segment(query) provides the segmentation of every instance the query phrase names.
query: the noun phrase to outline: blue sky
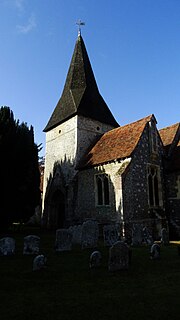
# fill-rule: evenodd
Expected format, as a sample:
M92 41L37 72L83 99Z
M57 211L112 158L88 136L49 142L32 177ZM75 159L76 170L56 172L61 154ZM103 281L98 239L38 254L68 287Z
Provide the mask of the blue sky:
M178 122L180 118L180 0L29 0L0 0L0 37L1 41L0 60L0 106L5 105L9 106L14 113L16 119L26 122L34 127L36 143L45 145L45 134L42 132L61 95L77 36L76 20L80 19L85 22L82 33L99 89L102 95L119 124L123 125L137 120L153 113L158 121L158 128L162 128ZM40 155L45 153L44 147Z

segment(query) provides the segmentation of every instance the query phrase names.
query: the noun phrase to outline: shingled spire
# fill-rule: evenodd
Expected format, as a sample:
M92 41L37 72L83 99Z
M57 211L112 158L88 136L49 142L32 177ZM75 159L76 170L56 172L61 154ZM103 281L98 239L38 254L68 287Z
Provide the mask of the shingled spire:
M57 105L52 114L49 121L44 130L46 132L52 129L58 125L76 115L79 115L99 121L103 123L108 124L116 128L118 125L107 105L102 97L99 92L88 56L81 34L79 34L78 37L67 76L63 92L61 97L57 104Z

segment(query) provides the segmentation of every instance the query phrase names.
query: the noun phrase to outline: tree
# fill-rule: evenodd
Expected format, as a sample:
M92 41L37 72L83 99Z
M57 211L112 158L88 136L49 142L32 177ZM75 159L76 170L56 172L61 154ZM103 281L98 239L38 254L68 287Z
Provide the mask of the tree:
M34 143L34 134L33 127L28 128L26 123L19 123L19 120L15 120L12 112L9 107L1 107L0 110L0 182L1 186L0 199L0 227L1 229L8 226L13 222L25 222L34 214L34 210L40 201L40 191L39 187L40 183L40 175L38 161L39 146Z

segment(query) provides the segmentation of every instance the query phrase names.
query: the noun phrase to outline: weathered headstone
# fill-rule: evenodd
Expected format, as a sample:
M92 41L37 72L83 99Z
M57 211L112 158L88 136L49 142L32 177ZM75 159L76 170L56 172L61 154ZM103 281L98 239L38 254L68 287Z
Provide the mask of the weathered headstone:
M152 245L153 243L153 238L148 228L146 227L144 227L142 231L143 235L143 242L149 245Z
M116 242L118 241L118 230L116 225L106 225L103 227L103 231L104 245L107 246L111 246Z
M55 249L58 252L64 251L68 251L72 250L72 232L70 230L66 229L57 229L56 232Z
M164 245L169 245L169 236L168 232L166 228L162 228L161 233L161 243Z
M73 225L75 226L70 226L69 229L72 234L72 244L75 245L81 245L82 237L82 225Z
M35 271L43 269L47 266L47 258L43 255L39 255L35 257L33 261L33 271Z
M82 226L82 249L87 248L93 248L97 247L98 240L99 236L99 231L98 224L97 222L92 220L87 220L89 221L85 221Z
M128 269L129 267L129 261L130 253L128 245L122 241L117 241L109 250L109 256L108 267L109 271L115 271L119 270Z
M150 251L150 255L151 259L154 259L155 260L160 258L160 246L156 243L154 243L151 247Z
M25 237L24 238L24 243L23 254L26 255L38 254L39 252L40 241L40 237L35 235L29 235Z
M142 225L137 223L135 224L133 224L132 233L132 244L133 246L140 245L142 244L143 238Z
M90 255L90 259L89 264L90 268L95 268L100 266L101 264L102 256L100 252L101 251L95 251Z
M10 237L5 237L1 239L0 240L0 256L5 256L14 255L15 253L15 242L14 238Z

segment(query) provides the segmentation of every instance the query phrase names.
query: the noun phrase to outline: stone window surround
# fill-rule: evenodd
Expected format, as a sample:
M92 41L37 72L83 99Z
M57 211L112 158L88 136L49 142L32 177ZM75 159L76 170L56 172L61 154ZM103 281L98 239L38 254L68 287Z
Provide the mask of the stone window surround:
M95 203L96 207L109 207L110 205L110 193L109 182L109 178L108 174L104 173L97 173L99 174L95 174L94 178L95 184ZM100 179L102 183L101 185L102 189L102 194L99 195L98 192L99 192L98 187L98 179ZM99 203L99 196L100 196L102 200L102 204ZM108 184L105 188L105 181L109 183ZM105 190L106 187L109 188Z
M150 163L148 163L147 166L147 181L148 199L148 204L150 208L156 208L163 207L162 194L162 188L160 172L160 166ZM154 169L155 170L155 174L153 176L152 186L152 190L153 204L150 203L150 194L149 181L148 179L151 173L150 174L150 169ZM156 180L158 184L156 188L155 186L155 182L154 178L156 177L158 179ZM157 202L157 196L158 198L158 205ZM157 194L155 193L158 192Z

